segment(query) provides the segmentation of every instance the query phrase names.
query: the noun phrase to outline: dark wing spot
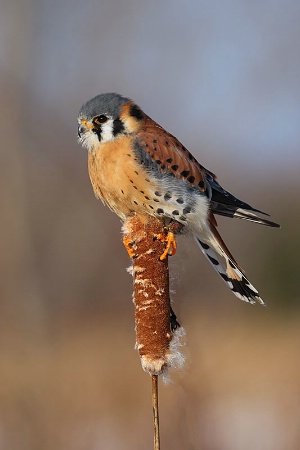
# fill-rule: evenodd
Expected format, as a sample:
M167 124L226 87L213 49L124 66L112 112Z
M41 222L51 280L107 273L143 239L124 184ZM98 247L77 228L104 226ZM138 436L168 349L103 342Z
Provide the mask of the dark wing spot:
M157 140L155 139L154 138L153 143L157 143Z
M159 200L155 198L154 197L153 201L158 202L159 202Z
M161 165L161 169L163 170L167 168L166 167L163 163L163 165Z
M188 176L190 172L187 170L185 170L181 172L180 175L184 177L187 177Z
M160 208L159 208L156 210L158 214L164 214L164 210Z
M149 208L153 210L154 209L152 205L148 205L149 207Z
M173 212L172 210L172 215L179 215L180 214L178 210L174 210Z
M188 153L188 156L191 161L195 160L194 159L193 155L190 153Z
M185 207L183 210L183 214L187 214L191 212L192 210L193 209L189 206Z
M180 198L176 199L176 202L180 204L183 204L184 202L183 198L179 197Z
M166 162L171 164L173 160L172 158L168 158L166 161Z
M155 195L159 197L162 196L162 193L158 191L155 191Z
M166 201L172 198L172 196L168 191L164 196L164 198Z
M195 179L195 177L193 176L189 176L187 179L191 184L194 183Z
M177 170L179 166L175 164L176 165L172 165L171 168L172 170L177 171Z
M161 160L157 159L159 160L155 160L155 162L159 165L162 163Z
M134 171L135 172L138 176L138 171Z
M200 188L204 188L205 185L203 180L201 180L198 184L198 185Z
M139 204L135 201L132 202L137 205Z
M143 113L139 107L135 104L133 104L130 108L130 112L129 112L132 117L134 117L138 120L142 120L144 117Z

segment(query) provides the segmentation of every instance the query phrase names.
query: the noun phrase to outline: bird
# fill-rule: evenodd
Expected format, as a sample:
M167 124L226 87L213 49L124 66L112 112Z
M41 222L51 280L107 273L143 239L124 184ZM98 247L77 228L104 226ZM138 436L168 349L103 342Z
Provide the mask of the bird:
M250 283L243 270L238 264L224 242L217 229L216 215L241 219L272 227L280 227L278 224L260 216L267 214L240 200L222 187L214 173L202 166L187 148L174 136L148 116L133 100L116 93L105 93L96 96L82 105L78 117L78 141L88 152L88 167L90 179L95 195L124 221L137 214L159 218L166 224L171 223L178 224L183 231L194 237L201 250L217 272L236 297L248 303L265 305L255 287Z

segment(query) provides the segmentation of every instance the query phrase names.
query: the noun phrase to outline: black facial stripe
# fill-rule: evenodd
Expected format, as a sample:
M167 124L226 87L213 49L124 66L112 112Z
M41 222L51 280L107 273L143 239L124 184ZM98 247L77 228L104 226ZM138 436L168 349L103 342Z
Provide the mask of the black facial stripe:
M113 122L113 136L116 137L116 136L124 131L124 126L123 122L119 119L115 119Z
M144 117L143 113L139 107L137 105L133 104L130 108L130 112L129 112L131 116L136 118L138 120L142 120Z
M101 142L101 134L102 130L100 126L96 127L94 127L92 131L97 135L99 142Z

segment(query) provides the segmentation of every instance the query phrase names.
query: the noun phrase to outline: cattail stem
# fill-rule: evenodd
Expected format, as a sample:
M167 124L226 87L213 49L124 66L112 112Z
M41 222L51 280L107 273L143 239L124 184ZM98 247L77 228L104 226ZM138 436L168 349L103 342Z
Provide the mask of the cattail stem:
M135 309L136 347L139 353L143 370L151 374L152 382L152 396L154 431L154 450L160 450L159 421L158 396L158 374L166 375L169 368L176 365L181 366L185 360L179 350L181 336L184 334L170 305L169 284L168 253L176 248L173 232L178 232L178 227L175 222L175 228L166 230L162 221L150 216L140 216L136 214L125 222L123 226L124 237L123 241L133 262L131 269L134 288L133 298Z
M159 422L159 418L158 397L158 376L156 375L152 375L152 401L153 411L154 433L154 450L160 450L160 441Z

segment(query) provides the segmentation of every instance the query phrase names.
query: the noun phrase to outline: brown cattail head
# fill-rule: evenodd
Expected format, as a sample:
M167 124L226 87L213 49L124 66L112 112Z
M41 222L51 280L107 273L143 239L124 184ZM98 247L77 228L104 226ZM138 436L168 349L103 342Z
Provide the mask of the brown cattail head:
M165 374L168 368L176 364L179 365L183 363L183 358L178 350L179 336L183 334L181 328L172 333L170 319L169 272L167 256L164 260L159 259L165 250L165 241L161 237L167 235L163 222L157 218L136 215L126 221L123 227L125 246L129 249L134 262L131 269L134 281L134 289L133 298L135 309L136 347L139 352L143 369L151 375Z

